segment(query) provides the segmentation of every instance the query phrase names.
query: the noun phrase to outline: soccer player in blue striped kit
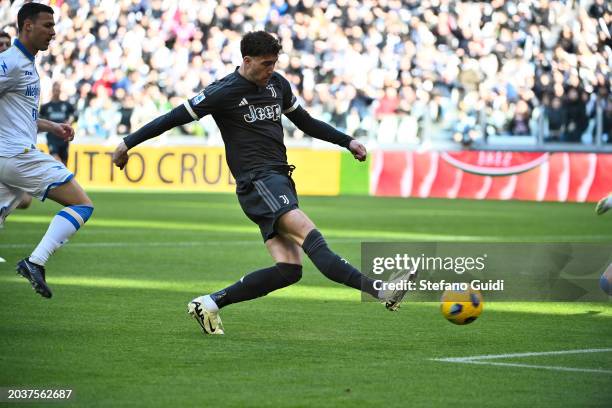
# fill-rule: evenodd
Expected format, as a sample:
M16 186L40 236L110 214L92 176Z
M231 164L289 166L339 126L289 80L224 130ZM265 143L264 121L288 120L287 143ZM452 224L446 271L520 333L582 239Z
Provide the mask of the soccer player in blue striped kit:
M37 132L50 132L67 141L74 139L74 130L68 125L38 118L40 80L35 64L35 55L40 51L46 50L55 35L53 9L40 3L26 3L18 12L18 26L19 34L12 47L0 54L0 226L26 193L42 201L49 198L64 206L54 217L41 241L30 255L17 263L17 272L29 281L35 291L45 298L49 298L53 295L46 281L45 265L52 253L66 242L90 217L93 211L93 203L69 170L61 163L36 148Z
M274 70L281 48L279 41L269 33L259 31L246 34L241 41L242 64L234 72L211 84L194 97L125 138L117 147L113 155L114 163L122 169L127 163L129 149L174 127L199 119L210 113L219 127L225 144L227 163L237 182L236 195L245 214L259 226L263 240L276 265L249 273L232 285L214 293L197 297L188 303L188 311L197 321L205 334L225 334L218 311L231 304L254 299L299 281L302 275L302 250L325 276L334 281L367 293L383 302L389 310L396 310L407 291L380 291L374 288L374 282L332 251L309 217L299 207L295 185L291 177L294 167L288 164L281 120L283 114L306 134L347 148L358 161L365 161L367 152L362 144L325 123L312 118L301 106L292 92L289 82Z

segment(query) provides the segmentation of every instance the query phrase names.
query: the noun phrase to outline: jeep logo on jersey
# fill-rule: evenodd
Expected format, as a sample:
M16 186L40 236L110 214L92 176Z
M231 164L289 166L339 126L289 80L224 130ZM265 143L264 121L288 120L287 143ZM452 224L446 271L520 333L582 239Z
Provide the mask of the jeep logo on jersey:
M255 107L252 105L249 106L249 114L245 114L244 116L245 122L252 123L258 120L262 120L271 119L274 121L280 120L281 114L281 106L278 104L268 106L260 107Z
M500 176L517 174L525 172L537 167L549 159L549 153L529 152L486 151L461 151L459 152L444 152L440 154L440 157L449 164L466 172L479 175Z

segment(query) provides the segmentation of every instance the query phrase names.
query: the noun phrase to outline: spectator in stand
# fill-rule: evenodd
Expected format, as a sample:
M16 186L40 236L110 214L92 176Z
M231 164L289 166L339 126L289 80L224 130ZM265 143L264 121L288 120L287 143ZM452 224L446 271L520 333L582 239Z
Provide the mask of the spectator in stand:
M533 112L552 113L543 103L545 94L553 104L555 96L575 115L600 87L610 88L612 49L612 2L601 0L537 0L513 1L493 0L485 2L449 0L345 0L317 2L312 0L185 0L179 2L160 0L123 0L111 1L68 0L53 2L58 18L55 42L63 44L42 56L43 89L49 89L52 82L59 82L75 96L70 102L77 107L80 116L99 101L95 96L99 87L108 88L115 103L126 99L114 96L122 88L134 99L135 105L131 120L143 124L160 114L158 100L150 111L151 86L156 86L161 94L184 99L211 82L233 71L240 61L237 44L242 32L263 29L277 33L284 48L277 66L287 77L310 111L327 120L332 116L347 119L347 128L374 137L389 137L377 131L382 121L408 124L418 120L418 134L431 134L430 130L452 134L458 116L475 117L460 105L465 99L474 100L481 109L476 126L494 133L504 132L510 121L521 122L521 133L533 119ZM598 118L586 115L572 121L571 139L578 142ZM15 35L13 7L6 1L0 3L0 29ZM388 88L396 89L402 107L391 113L384 97ZM579 104L567 94L573 86L590 95ZM352 98L353 103L327 107L327 100L336 100L339 93ZM355 97L344 89L350 86L360 90ZM359 115L359 125L352 126L354 114ZM535 96L525 99L526 91L532 91ZM42 104L48 101L48 95L42 95ZM92 126L85 129L96 134ZM526 110L521 99L529 104Z
M564 140L564 131L566 114L562 104L562 99L556 96L552 98L552 99L549 105L547 104L545 108L545 114L547 118L548 128L547 141L551 141L558 142Z
M3 31L0 31L0 53L4 51L10 47L11 45L11 38L9 34Z
M531 110L527 102L523 100L519 100L516 105L514 111L514 115L509 124L510 130L511 135L530 135L531 131L529 125L531 114Z
M588 118L586 114L586 106L582 98L580 90L574 87L568 89L566 98L564 102L565 120L565 124L564 126L566 130L565 137L565 141L569 142L576 143L581 141L581 137L588 125Z

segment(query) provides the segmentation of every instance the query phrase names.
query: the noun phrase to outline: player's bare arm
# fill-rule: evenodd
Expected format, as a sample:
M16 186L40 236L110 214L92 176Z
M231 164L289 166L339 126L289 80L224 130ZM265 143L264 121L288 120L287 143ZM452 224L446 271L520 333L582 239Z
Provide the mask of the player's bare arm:
M56 135L66 141L72 141L74 138L74 129L69 124L63 123L59 123L51 121L44 119L37 119L37 128L38 132L50 132Z

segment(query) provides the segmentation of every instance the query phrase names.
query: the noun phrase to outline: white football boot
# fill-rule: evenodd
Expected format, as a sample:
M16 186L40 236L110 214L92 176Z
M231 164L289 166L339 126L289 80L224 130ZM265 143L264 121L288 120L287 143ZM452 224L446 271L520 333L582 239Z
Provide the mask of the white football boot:
M392 290L379 290L379 298L384 304L388 311L397 311L400 307L400 305L408 292L408 282L416 281L417 274L417 270L403 270L397 272L391 276L388 282L396 285L396 288Z
M597 204L596 209L596 214L601 215L608 211L612 206L612 193L611 193L606 197L602 198Z
M218 312L212 312L206 309L200 296L188 303L188 313L195 318L201 327L204 334L219 335L223 335L224 331L221 319Z

